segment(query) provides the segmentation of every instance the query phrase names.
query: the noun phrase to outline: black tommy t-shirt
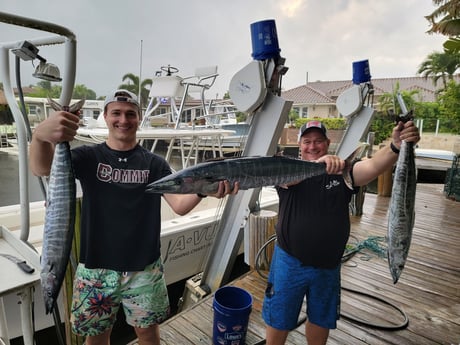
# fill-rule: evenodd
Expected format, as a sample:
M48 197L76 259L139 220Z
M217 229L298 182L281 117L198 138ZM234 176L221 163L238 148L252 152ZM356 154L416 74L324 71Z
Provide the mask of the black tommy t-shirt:
M81 224L81 238L80 261L88 268L104 268L119 271L140 271L160 257L161 203L161 194L149 193L144 192L146 185L171 173L168 163L161 157L149 151L138 145L133 149L128 151L118 151L110 149L106 144L102 143L94 146L81 146L72 150L72 157L76 178L80 180L83 193Z
M278 243L286 252L300 260L304 265L313 267L331 269L338 266L344 251L350 233L349 204L352 195L357 190L350 190L345 184L341 175L321 175L303 181L286 189L277 186L279 198L279 218L276 230Z

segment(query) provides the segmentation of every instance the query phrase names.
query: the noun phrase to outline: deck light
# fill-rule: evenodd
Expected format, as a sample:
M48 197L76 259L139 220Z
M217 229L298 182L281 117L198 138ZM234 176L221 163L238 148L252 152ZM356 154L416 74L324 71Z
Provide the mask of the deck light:
M57 82L58 81L62 81L62 77L61 79L60 74L59 68L55 65L51 63L41 62L40 63L33 74L34 77L44 80Z
M36 59L40 60L39 64L36 68L33 76L37 78L49 81L62 81L59 69L56 65L49 63L42 57L38 53L39 49L33 44L27 41L23 41L15 48L11 51L18 57L25 61L32 61Z

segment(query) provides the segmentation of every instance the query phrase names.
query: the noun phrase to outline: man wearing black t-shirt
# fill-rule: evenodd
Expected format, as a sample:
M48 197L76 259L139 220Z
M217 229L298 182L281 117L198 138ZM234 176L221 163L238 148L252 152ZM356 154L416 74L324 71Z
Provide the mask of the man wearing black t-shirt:
M339 316L340 298L340 262L350 233L349 202L357 187L365 185L392 166L397 160L401 141L416 142L420 140L419 133L413 122L399 123L393 129L391 145L381 149L370 159L355 162L351 168L352 190L347 186L342 175L346 163L338 157L327 154L330 143L325 126L320 121L310 121L302 126L299 133L299 146L302 160L325 162L328 174L311 178L284 186L277 186L279 198L279 219L276 227L277 241L272 259L263 306L263 318L267 325L266 335L267 345L279 345L284 344L290 330L297 328L298 315L305 297L307 301L306 337L308 345L322 345L326 344L330 329L336 328L336 322Z
M108 139L103 143L91 146L81 146L72 150L72 163L76 177L80 182L83 194L81 224L81 238L80 261L75 275L71 323L75 333L86 337L86 345L109 344L111 332L118 309L122 305L128 323L133 326L140 344L160 344L159 323L167 318L169 311L169 303L160 253L161 207L161 195L177 214L184 215L195 207L203 196L192 195L145 193L146 185L171 173L168 163L161 157L152 153L139 145L136 136L140 121L140 108L136 96L127 90L118 90L106 97L104 108L104 118L109 131ZM73 140L78 130L79 115L59 110L38 125L34 131L30 149L30 166L33 173L39 176L49 176L55 143ZM219 198L238 191L238 184L231 193L229 182L220 182L218 193L212 195Z

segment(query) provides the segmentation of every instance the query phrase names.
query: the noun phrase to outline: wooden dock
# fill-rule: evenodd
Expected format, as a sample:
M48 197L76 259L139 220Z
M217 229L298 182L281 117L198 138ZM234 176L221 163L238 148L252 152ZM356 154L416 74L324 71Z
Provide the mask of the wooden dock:
M438 344L460 344L460 203L446 198L442 190L444 185L434 184L418 184L415 209L416 217L411 246L407 263L397 284L393 284L386 259L367 249L359 252L343 264L342 273L342 288L357 290L367 295L342 290L342 313L362 321L358 323L343 317L339 320L337 329L331 331L328 344L357 344L415 344L419 345ZM197 304L167 320L161 326L162 345L212 344L213 295L205 298ZM387 210L390 198L378 196L374 194L366 194L362 216L352 216L352 231L350 243L376 237L386 236ZM264 340L265 327L261 314L265 282L255 270L230 283L243 288L252 294L254 301L250 318L246 344L256 344ZM303 325L289 334L287 344L306 344ZM387 302L401 309L408 317L408 326L398 330L385 329L404 324L404 316L391 306ZM379 325L378 329L364 324L367 323ZM385 301L374 300L372 296Z

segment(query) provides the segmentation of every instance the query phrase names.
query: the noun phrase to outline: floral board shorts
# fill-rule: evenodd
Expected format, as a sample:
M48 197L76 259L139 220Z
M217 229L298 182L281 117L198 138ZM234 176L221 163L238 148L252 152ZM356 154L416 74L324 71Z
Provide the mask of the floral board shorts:
M122 272L105 269L87 269L83 264L79 264L75 275L71 316L72 330L75 334L86 336L94 336L105 332L114 325L119 308L122 304L126 318L126 322L133 327L145 328L163 321L169 316L170 308L167 289L163 273L163 265L160 257L156 262L146 267L144 271L134 272Z

